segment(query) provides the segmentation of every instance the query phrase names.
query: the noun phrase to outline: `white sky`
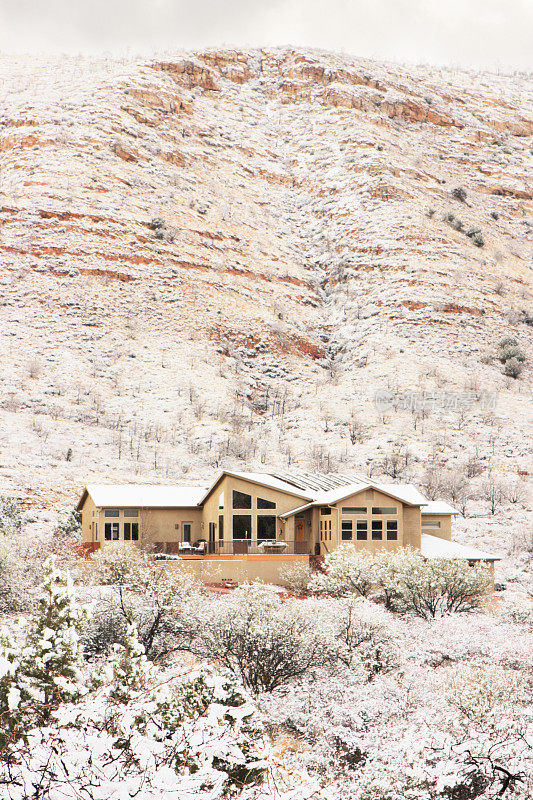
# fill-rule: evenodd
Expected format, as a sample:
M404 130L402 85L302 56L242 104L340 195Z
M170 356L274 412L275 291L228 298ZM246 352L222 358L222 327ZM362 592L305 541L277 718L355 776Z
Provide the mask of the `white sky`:
M533 0L199 0L36 0L0 0L0 49L6 52L127 52L147 54L155 50L205 47L209 46L288 45L307 46L346 52L358 56L386 60L455 65L505 71L533 69Z

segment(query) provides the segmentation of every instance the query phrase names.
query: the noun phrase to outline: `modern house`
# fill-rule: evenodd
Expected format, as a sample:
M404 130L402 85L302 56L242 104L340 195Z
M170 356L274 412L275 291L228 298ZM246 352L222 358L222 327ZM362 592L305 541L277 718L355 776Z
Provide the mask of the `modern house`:
M451 541L451 529L455 509L443 501L428 501L415 486L407 484L383 484L367 478L304 472L266 473L222 471L209 487L145 485L87 485L77 506L82 512L82 543L87 550L93 551L112 542L128 542L156 553L178 556L189 561L202 561L204 567L191 565L201 575L207 563L216 568L220 577L238 580L258 578L278 581L280 569L295 561L305 562L330 553L341 544L351 543L358 549L374 551L410 546L428 558L439 556L494 563L495 556Z

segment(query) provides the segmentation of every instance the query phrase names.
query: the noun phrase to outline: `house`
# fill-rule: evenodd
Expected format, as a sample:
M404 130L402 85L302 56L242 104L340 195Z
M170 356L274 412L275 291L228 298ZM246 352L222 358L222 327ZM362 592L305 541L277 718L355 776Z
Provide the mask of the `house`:
M82 513L82 543L87 550L93 551L111 542L125 541L158 554L183 558L200 576L206 574L207 565L221 578L240 580L260 578L278 583L281 570L292 563L323 557L343 543L351 543L358 549L372 551L411 547L428 557L467 558L471 563L482 561L493 565L497 556L451 542L452 520L457 511L444 501L428 501L415 486L407 484L385 484L368 478L304 472L244 472L223 470L209 486L111 485L87 485L77 506Z

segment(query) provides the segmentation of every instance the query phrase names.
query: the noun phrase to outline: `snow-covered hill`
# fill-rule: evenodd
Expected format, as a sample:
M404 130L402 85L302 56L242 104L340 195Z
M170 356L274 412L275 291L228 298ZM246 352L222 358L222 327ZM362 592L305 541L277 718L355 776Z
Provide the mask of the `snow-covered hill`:
M147 64L137 60L0 58L0 254L2 301L0 310L1 488L39 506L71 507L81 485L93 480L205 480L223 463L381 472L384 457L400 452L404 477L420 480L428 464L460 471L471 460L514 483L530 471L531 273L533 107L531 78L378 63L322 52L285 49L168 54ZM520 379L505 377L495 351L503 336L514 336L528 357ZM435 393L427 409L416 408L423 391ZM376 390L391 392L376 405Z

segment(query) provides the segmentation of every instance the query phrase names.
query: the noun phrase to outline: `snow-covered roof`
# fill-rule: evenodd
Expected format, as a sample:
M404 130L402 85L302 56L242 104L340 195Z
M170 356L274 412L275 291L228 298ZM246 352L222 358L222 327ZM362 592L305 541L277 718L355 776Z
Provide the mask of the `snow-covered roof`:
M205 493L205 486L172 486L141 484L91 484L86 487L86 491L91 497L97 507L138 507L142 508L151 507L163 508L194 507L198 505ZM80 502L81 504L85 496L85 492Z
M459 512L449 504L444 501L430 501L421 506L421 511L423 515L428 514L458 514Z
M467 560L500 560L500 557L486 552L470 546L462 545L458 543L435 536L427 534L421 534L421 553L426 558L466 559Z
M305 500L312 500L314 496L314 492L304 491L298 488L293 484L283 480L269 473L241 472L225 470L218 475L216 479L202 497L202 502L206 499L224 475L228 475L255 483L270 488L285 492L296 496Z

